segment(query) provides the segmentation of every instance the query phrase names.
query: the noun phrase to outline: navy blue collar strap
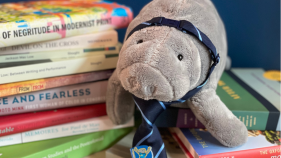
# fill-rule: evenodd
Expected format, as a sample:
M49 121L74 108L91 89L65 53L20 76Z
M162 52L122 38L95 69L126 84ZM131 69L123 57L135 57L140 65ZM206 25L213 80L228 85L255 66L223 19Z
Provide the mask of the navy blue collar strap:
M127 39L135 32L147 27L156 26L166 26L173 27L182 32L188 34L190 34L198 38L198 40L202 42L208 49L211 54L211 57L213 61L213 63L211 66L204 82L192 90L191 90L179 100L170 102L164 102L162 103L167 104L183 102L190 98L198 92L207 82L216 65L220 62L220 57L216 50L215 46L213 44L210 39L190 22L185 20L180 20L180 21L169 19L162 17L156 17L146 22L144 22L135 27L132 31L128 34Z

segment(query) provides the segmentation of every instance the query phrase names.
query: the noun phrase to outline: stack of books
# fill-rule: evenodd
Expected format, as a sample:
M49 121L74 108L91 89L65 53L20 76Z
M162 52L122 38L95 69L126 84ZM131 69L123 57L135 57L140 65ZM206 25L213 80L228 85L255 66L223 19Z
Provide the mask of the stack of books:
M258 68L254 69L238 68L234 68L223 73L216 90L219 97L232 112L232 113L244 123L249 131L248 132L249 137L247 143L237 147L231 148L224 146L215 139L205 128L195 116L189 108L169 108L158 117L155 124L159 127L160 131L169 128L169 130L179 146L181 147L185 157L190 158L272 158L276 158L281 157L281 138L280 133L281 129L280 124L281 119L280 112L281 105L280 104L281 99L280 89L281 83L270 79L273 77L268 77L263 69ZM136 124L140 123L141 114L136 110L135 117L137 121ZM112 149L108 150L106 154L112 154L112 152L118 146L113 146ZM120 156L120 153L115 152L114 155Z
M105 97L107 86L107 81L116 66L121 45L118 41L118 36L115 29L127 27L133 17L131 8L116 3L93 0L61 0L59 1L33 1L14 3L0 4L0 69L0 156L10 158L79 158L107 148L126 134L130 132L134 123L133 119L124 125L114 125L106 115Z

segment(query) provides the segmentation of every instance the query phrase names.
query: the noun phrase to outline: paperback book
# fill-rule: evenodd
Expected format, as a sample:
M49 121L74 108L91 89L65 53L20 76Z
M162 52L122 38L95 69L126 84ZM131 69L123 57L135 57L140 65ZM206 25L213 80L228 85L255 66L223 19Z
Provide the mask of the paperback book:
M65 108L47 111L35 112L19 114L10 115L6 116L0 116L0 138L1 140L1 136L9 135L23 132L41 128L72 122L82 120L106 115L106 107L104 103L100 104L98 104L82 106Z
M118 44L110 47L92 48L81 48L69 49L61 50L47 51L28 53L15 54L5 55L0 55L0 64L1 62L3 66L4 64L5 63L25 62L44 60L55 59L61 59L65 60L68 59L72 59L82 57L89 57L89 56L114 54L118 55L119 52L121 48L121 44L120 43Z
M128 7L115 3L99 1L91 1L93 2L85 1L53 1L29 1L14 3L4 3L0 5L0 34L3 36L0 39L0 47L6 47L8 46L52 40L68 37L108 30L126 27L131 21L133 17L132 10Z
M132 119L128 122L126 124L118 125L113 124L111 120L110 120L108 116L102 116L100 117L92 118L74 122L59 125L47 127L15 134L0 137L0 146L4 146L18 144L38 141L56 138L66 137L68 136L79 135L87 133L91 133L95 132L108 130L112 129L116 129L130 127L134 126L134 119Z
M36 61L39 63L33 63L29 61L27 62L1 63L0 64L1 71L0 74L0 84L3 84L15 82L30 80L45 78L61 76L82 73L103 70L116 68L117 63L118 59L118 54L100 54L92 56L72 59L62 60L54 59L46 60L42 60Z
M266 131L254 130L248 131L248 140L245 144L235 147L231 148L224 146L220 143L207 131L203 129L170 128L171 132L175 139L185 151L187 148L191 155L195 158L247 158L251 157L256 158L269 158L276 157L274 158L280 157L280 151L281 147L280 133L279 131Z
M82 35L71 37L55 40L39 42L26 44L12 46L8 47L4 47L0 48L0 55L22 54L27 54L35 52L51 51L58 50L68 50L80 48L98 48L109 47L117 45L118 41L118 35L116 30L107 30L109 31L104 31L95 33Z
M28 143L2 147L0 149L1 158L81 158L92 154L110 147L127 134L132 130L131 126L130 128L112 129L113 130L102 131L79 135L66 137L47 140L35 142Z
M112 74L114 70L112 69L110 70L95 71L86 73L72 75L55 77L51 78L46 78L34 80L12 83L4 84L0 85L0 97L2 97L19 94L27 93L42 90L59 87L77 84L82 83L91 82L108 79Z
M220 98L225 104L232 112L236 116L243 122L249 130L275 130L280 131L280 97L281 99L280 90L280 84L279 82L266 79L263 75L265 71L261 69L233 69L230 71L225 71L222 76L218 84L217 93ZM160 115L157 120L155 124L159 127L169 127L192 128L204 128L203 124L200 123L189 108L183 109L173 108L169 108Z
M75 106L101 103L105 103L105 98L107 86L108 81L99 81L97 82L93 82L62 87L55 88L41 91L28 93L26 94L22 94L11 96L0 98L0 116L5 115L24 113L38 111L48 110Z

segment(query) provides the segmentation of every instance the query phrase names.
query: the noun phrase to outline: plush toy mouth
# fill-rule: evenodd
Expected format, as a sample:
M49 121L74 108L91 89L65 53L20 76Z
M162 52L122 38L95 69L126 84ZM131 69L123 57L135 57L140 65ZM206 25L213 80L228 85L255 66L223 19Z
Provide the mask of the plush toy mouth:
M157 69L147 64L141 63L135 63L131 65L120 71L119 78L124 89L128 91L137 97L147 100L152 99L156 99L162 101L171 101L174 97L174 91L173 87L168 81L166 77Z

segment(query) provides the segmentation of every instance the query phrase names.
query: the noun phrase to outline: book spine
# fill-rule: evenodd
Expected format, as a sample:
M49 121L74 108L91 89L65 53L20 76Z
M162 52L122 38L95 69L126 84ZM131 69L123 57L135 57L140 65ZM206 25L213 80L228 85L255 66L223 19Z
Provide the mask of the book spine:
M169 130L172 135L172 136L174 139L178 144L184 153L186 157L190 158L194 158L187 148L185 146L181 140L175 132L173 132L173 129L169 129Z
M16 22L0 23L1 33L6 35L0 39L0 47L4 47L44 41L51 40L59 39L67 37L93 33L101 31L109 30L126 27L131 21L133 17L131 9L127 7L121 6L115 6L119 8L119 7L123 9L122 15L113 15L119 13L115 11L115 8L109 9L102 6L107 4L101 4L99 11L95 12L91 11L86 8L84 8L88 10L88 14L84 12L85 13L71 15L64 13L51 13L48 18L44 18L33 20L26 17L26 20L21 20ZM15 5L15 8L24 7L20 6L16 6L18 4L14 4L9 6ZM98 7L98 4L95 5Z
M249 86L249 88L253 90L259 94L263 97L274 106L279 110L277 110L268 104L266 108L270 109L269 116L268 115L267 129L277 130L280 131L280 124L281 120L280 109L280 96L281 98L280 89L280 83L265 78L264 75L265 71L262 69L232 69L231 72L240 79L240 83L243 82ZM278 118L278 121L272 122L272 120L277 120ZM259 98L261 98L257 95L254 95Z
M205 128L203 124L197 119L191 110L192 109L179 109L178 114L176 127L183 128Z
M0 118L1 122L0 127L0 137L3 136L18 133L45 127L57 125L66 123L85 119L101 116L106 115L106 111L105 104L95 104L97 105L92 105L76 107L67 108L48 111L45 111L33 113L28 113L12 115L5 116L1 116Z
M90 82L107 79L112 75L113 71L114 70L103 70L101 71L97 71L86 73L73 75L56 77L27 81L5 84L0 85L0 97L2 97L19 94L37 91L47 89L65 86L77 84L81 83Z
M72 122L70 123L53 126L38 129L24 132L16 134L0 137L0 146L4 146L18 144L38 141L56 138L78 135L95 132L108 130L128 127L132 127L134 124L134 122L132 118L128 123L121 125L116 125L112 123L108 116L103 116L96 118L92 118L80 121Z
M204 156L199 156L199 158L233 158L231 157L238 158L247 158L251 157L256 158L277 158L281 157L281 152L280 154L281 148L281 146L279 145L275 146L268 147L262 148L261 148L246 150L237 151L233 152L229 152L217 154L213 154Z
M76 140L72 142L58 146L59 147L54 147L50 149L42 151L43 152L38 152L34 154L23 158L36 158L40 157L45 158L49 158L51 154L52 155L57 155L57 153L62 153L63 157L61 158L77 158L81 157L81 158L92 154L99 151L109 148L125 136L133 129L131 128L126 128L122 129L118 129L106 131L97 135L100 137L94 137L93 139L93 134L85 138Z
M174 138L185 153L187 155L190 157L199 158L251 158L249 157L258 158L276 158L280 157L281 146L279 145L268 147L260 148L245 150L230 152L225 152L223 153L206 155L202 156L198 155L191 145L189 143L185 143L181 140L186 140L185 136L178 130L178 129L172 128L169 129Z
M51 41L41 42L32 43L13 46L0 48L0 55L18 54L23 53L41 52L45 51L64 50L68 50L80 48L91 48L108 47L115 46L118 42L118 38L117 31L113 30L107 30L109 31L105 31L89 34L72 37L65 38Z
M278 130L278 123L280 119L280 92L278 93L279 88L274 88L273 84L270 88L270 85L267 85L263 80L253 73L251 73L252 77L251 77L250 81L244 82L242 77L240 78L237 76L231 71L226 71L226 73L230 76L245 89L261 104L262 104L267 111L267 115L262 115L263 117L264 118L260 117L260 126L262 127L263 125L264 129L272 130ZM261 93L261 90L254 89L252 84L249 84L249 82L253 82L257 84L258 87L263 87L263 90L267 93L274 91L275 94L271 95L276 99L273 99L269 97L263 93ZM280 84L275 84L275 87L281 86L280 85ZM265 84L269 87L265 88ZM269 101L271 100L275 100L273 102ZM258 107L258 106L253 103L254 105ZM260 83L257 83L257 81L260 82ZM260 84L263 83L264 85Z
M123 128L121 129L115 129L104 131L97 132L81 135L72 136L68 137L54 139L24 144L1 147L1 157L6 158L65 158L81 158L102 150L108 148L118 141L132 130L132 128ZM24 149L20 152L16 152L19 148Z
M115 46L98 48L86 48L74 49L58 50L50 51L46 52L46 51L41 52L37 52L26 54L13 54L0 56L0 63L18 62L31 61L41 60L56 59L70 59L74 58L91 56L103 54L115 54L119 53L120 48L120 44Z
M39 111L54 109L82 105L101 103L105 102L106 89L107 85L107 81L100 81L98 82L94 82L61 87L36 92L32 92L27 94L23 94L11 96L0 98L1 103L0 106L0 115L7 115Z
M112 55L99 55L91 56L83 58L79 58L68 60L57 60L59 61L54 60L51 62L36 64L20 66L5 68L1 69L0 76L0 84L30 80L44 78L60 76L94 71L110 69L116 68L117 61L118 59L118 55L114 54Z
M175 115L177 117L177 121L171 121L168 117L164 117L160 115L158 120L155 122L156 126L161 127L169 127L190 128L205 128L205 127L195 116L191 110L192 109L180 109L176 111L168 109L168 111L170 117L171 113L175 113L171 115ZM232 111L233 114L244 123L248 130L274 130L276 129L268 128L266 126L268 114L264 112L254 111ZM275 130L280 131L280 128ZM160 122L165 122L165 124L164 124Z

